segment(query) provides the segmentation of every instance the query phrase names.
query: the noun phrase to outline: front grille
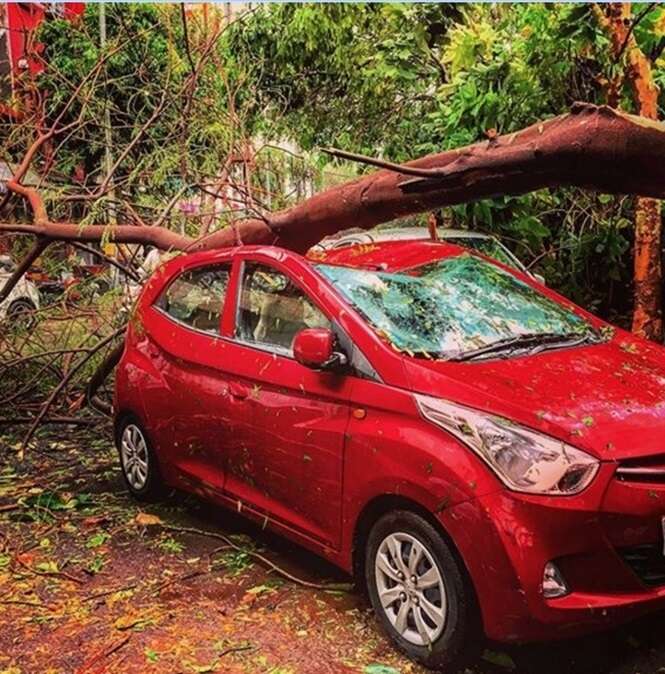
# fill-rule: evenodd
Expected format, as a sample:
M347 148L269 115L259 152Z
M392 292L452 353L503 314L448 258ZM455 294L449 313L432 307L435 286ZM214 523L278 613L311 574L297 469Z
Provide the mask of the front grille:
M659 456L622 461L618 467L615 474L617 478L622 481L654 483L665 483L665 455L657 455Z
M665 558L662 544L645 544L641 545L618 549L618 552L625 562L645 585L653 587L663 585L665 585Z

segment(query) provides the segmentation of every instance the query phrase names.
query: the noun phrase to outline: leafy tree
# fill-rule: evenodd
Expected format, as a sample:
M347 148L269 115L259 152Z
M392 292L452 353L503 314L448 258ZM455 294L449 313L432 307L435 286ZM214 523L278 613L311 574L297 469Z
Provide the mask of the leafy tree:
M275 5L264 8L230 34L229 46L252 64L263 111L283 116L279 130L306 148L333 145L351 151L382 156L399 161L485 139L495 133L509 133L541 119L567 111L575 100L605 103L607 83L617 70L605 32L597 24L592 5L516 4L500 5ZM588 307L627 324L632 304L630 252L632 241L633 200L589 194L578 190L551 189L523 196L486 200L453 208L443 219L454 226L484 229L503 235L521 257L533 262L554 286ZM662 9L656 8L635 29L638 40L654 53L662 44Z

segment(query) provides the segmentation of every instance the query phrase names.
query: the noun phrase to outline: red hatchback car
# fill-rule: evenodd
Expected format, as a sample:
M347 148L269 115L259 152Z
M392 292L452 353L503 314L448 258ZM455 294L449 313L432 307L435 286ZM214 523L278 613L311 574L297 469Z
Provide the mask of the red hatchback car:
M178 256L156 271L139 298L116 379L116 438L127 487L136 497L154 497L165 485L191 491L242 512L327 558L364 582L379 619L396 644L418 661L434 668L455 661L480 633L501 642L551 639L615 624L648 610L665 607L665 350L603 323L522 273L448 243L408 241L356 246L320 253L308 259L275 247L248 247Z

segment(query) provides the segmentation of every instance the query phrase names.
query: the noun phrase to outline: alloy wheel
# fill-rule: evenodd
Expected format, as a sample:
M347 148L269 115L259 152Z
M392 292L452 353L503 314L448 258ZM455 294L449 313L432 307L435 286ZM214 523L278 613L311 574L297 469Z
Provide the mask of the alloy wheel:
M440 570L426 546L413 536L400 532L395 532L388 535L379 545L375 559L375 575L378 597L384 612L393 627L400 636L410 643L420 646L429 646L440 636L445 626L448 612L445 585Z
M147 442L140 428L134 424L129 423L124 429L121 437L120 450L122 465L125 475L129 484L134 490L139 491L145 487L149 473L149 462Z

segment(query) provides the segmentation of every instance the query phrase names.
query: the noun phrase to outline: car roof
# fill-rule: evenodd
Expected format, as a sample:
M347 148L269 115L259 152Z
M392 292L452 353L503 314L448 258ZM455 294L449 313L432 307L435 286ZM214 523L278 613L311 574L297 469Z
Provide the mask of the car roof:
M325 264L377 270L391 270L406 269L440 259L450 257L455 257L464 253L475 254L471 251L454 244L438 241L409 239L387 241L368 244L362 243L329 250L310 250L306 258L312 263Z
M230 262L236 255L242 259L256 257L283 263L290 259L311 265L325 264L371 270L393 271L407 269L445 258L468 254L483 258L482 254L455 244L439 241L407 239L409 240L395 240L370 244L362 243L334 249L323 250L310 249L305 257L287 249L271 245L243 245L236 247L210 250L178 255L160 265L152 279L152 283L159 287L175 275L186 269L206 264Z
M356 243L375 243L392 240L416 239L430 239L430 233L428 227L392 227L393 228L349 231L327 237L314 246L320 248L339 247ZM479 232L449 228L437 228L437 234L440 239L493 239L492 235Z

